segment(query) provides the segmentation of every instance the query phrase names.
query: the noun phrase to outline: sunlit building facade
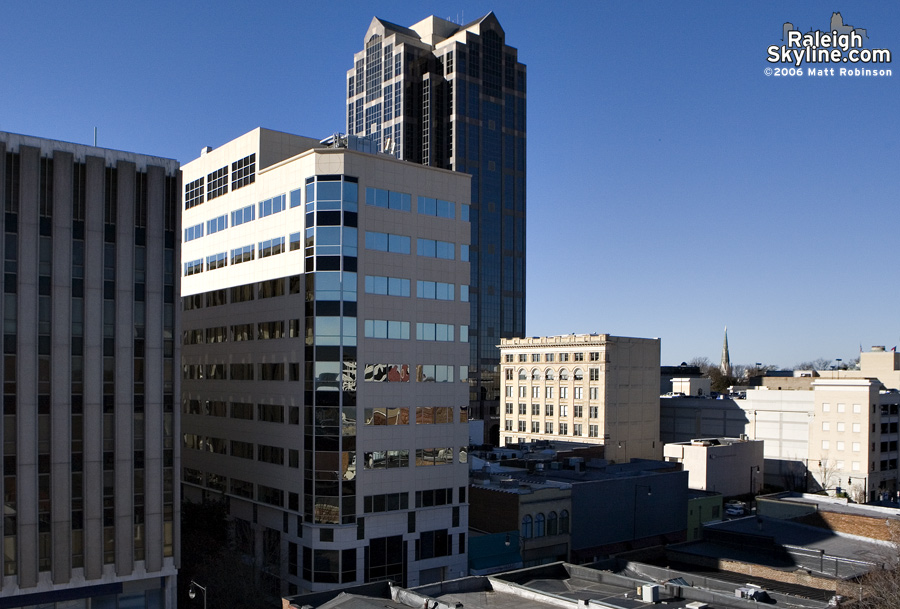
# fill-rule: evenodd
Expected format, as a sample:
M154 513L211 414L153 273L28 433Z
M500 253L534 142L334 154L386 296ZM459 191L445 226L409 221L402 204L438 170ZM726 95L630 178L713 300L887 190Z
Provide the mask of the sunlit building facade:
M365 48L354 55L354 66L347 74L347 133L372 136L386 150L404 160L471 174L471 301L470 372L472 411L474 417L497 420L500 387L497 369L499 339L525 334L526 108L526 67L517 59L517 49L506 45L504 32L493 12L464 26L431 16L407 28L374 17L364 37Z
M174 160L0 132L0 204L4 208L3 248L3 426L2 463L4 515L0 606L82 609L101 607L175 607L179 512L177 421L174 406L180 380L174 372L181 348L174 340L179 286L175 272L179 253L179 164Z
M467 405L469 290L469 176L401 161L389 155L360 152L369 144L353 136L332 138L329 143L259 128L204 154L184 167L183 322L183 385L184 493L189 500L227 495L237 548L255 559L277 595L388 579L413 585L458 576L466 567Z
M660 339L622 337L605 334L573 335L503 339L500 344L503 394L501 441L505 444L525 443L539 440L580 442L605 445L605 458L618 462L626 462L632 458L660 459L663 453L659 437L659 408Z

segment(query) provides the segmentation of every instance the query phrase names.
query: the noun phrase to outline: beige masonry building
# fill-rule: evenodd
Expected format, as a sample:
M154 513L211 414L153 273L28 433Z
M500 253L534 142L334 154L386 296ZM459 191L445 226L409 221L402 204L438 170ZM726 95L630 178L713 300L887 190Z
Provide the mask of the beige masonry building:
M659 438L659 407L660 339L620 337L606 334L571 335L545 337L502 339L500 344L502 375L501 444L508 444L538 440L563 440L605 444L607 459L621 462L634 458L658 459L663 455Z
M183 482L186 499L227 495L238 549L259 562L275 592L286 594L385 580L415 585L452 578L466 570L469 323L469 204L472 178L464 174L401 161L389 155L369 153L372 142L351 136L323 141L258 128L201 156L183 168L185 190L183 268Z

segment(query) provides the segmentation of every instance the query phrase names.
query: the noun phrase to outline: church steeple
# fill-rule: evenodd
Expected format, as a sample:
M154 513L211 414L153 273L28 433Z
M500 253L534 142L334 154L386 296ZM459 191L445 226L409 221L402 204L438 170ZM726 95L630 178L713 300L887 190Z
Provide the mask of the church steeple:
M727 325L725 329L724 339L720 369L723 375L730 376L731 372L731 365L729 353L727 334Z

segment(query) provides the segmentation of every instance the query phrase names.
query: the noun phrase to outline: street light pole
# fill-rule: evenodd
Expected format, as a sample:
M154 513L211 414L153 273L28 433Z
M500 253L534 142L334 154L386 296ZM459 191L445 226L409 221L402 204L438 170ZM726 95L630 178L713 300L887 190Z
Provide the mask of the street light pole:
M204 587L191 580L188 595L191 600L195 599L196 595L196 590L199 589L203 592L203 597L204 609L207 609L207 589Z
M754 473L758 473L760 468L757 464L756 466L750 466L750 509L752 513L752 506L754 495Z

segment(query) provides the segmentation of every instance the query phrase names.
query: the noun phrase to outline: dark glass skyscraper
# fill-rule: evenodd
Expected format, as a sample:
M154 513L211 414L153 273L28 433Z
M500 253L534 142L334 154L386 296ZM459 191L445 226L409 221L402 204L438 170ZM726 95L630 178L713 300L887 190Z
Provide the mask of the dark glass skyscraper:
M471 209L470 359L471 413L475 418L491 419L499 415L499 339L524 336L525 305L526 67L517 60L517 50L505 44L505 34L495 15L491 13L463 26L432 16L408 28L374 18L365 35L365 49L354 56L354 66L347 74L347 130L349 134L373 136L384 149L405 160L472 174ZM492 428L491 438L499 437Z

